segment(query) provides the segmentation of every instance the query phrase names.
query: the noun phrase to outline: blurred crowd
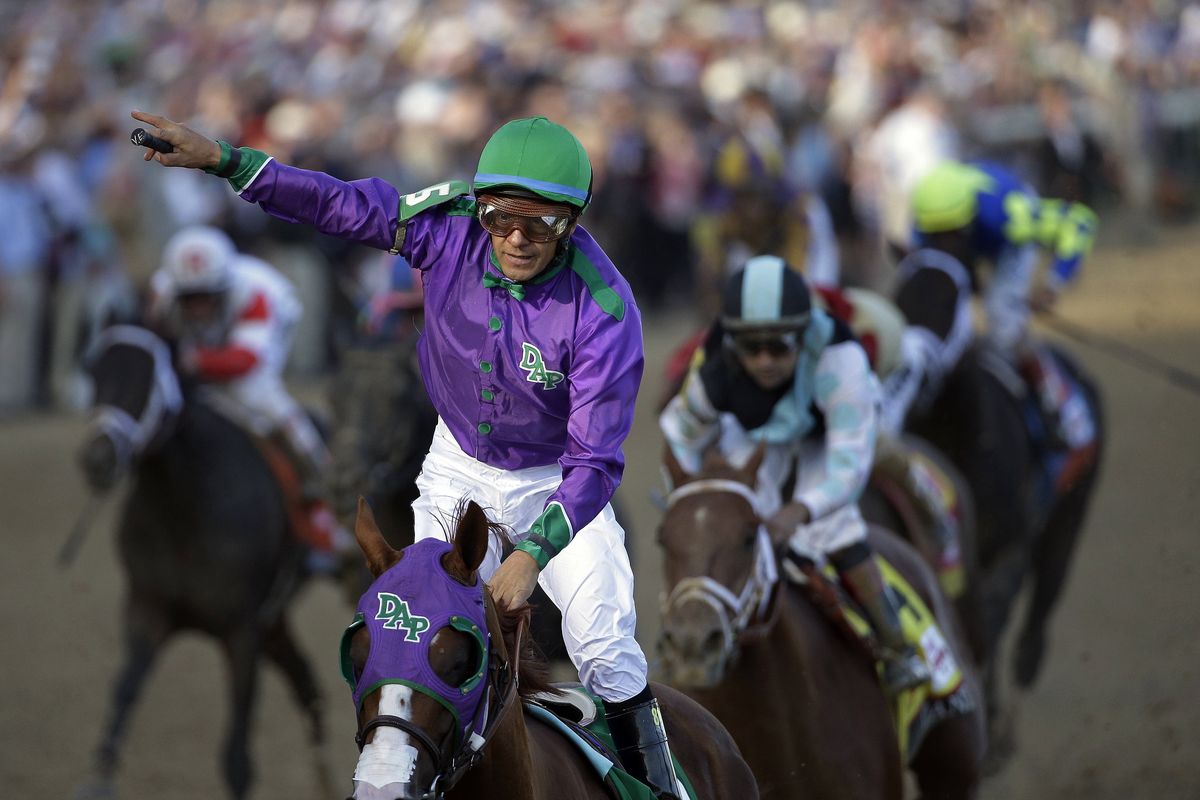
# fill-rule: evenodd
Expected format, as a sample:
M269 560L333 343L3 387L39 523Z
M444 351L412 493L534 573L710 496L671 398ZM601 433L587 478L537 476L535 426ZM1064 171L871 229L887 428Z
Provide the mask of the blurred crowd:
M269 218L208 175L146 165L128 142L131 108L160 113L210 135L347 179L379 175L406 191L471 174L482 142L507 118L541 113L572 128L592 155L596 177L595 201L585 220L649 308L692 302L703 248L696 221L717 218L756 191L783 204L802 196L805 210L795 223L802 234L823 219L837 242L842 281L868 282L879 273L885 241L901 243L908 229L903 199L914 177L941 157L987 156L1008 161L1045 194L1125 208L1144 221L1190 213L1200 158L1200 3L1166 0L1027 2L1020 0L745 0L721 3L680 0L253 0L49 0L34 4L0 0L5 25L0 34L0 412L81 402L79 358L93 332L108 319L131 314L168 236L184 224L215 223L293 278L305 296L309 321L295 348L298 369L320 370L352 330L358 313L394 271L377 256Z

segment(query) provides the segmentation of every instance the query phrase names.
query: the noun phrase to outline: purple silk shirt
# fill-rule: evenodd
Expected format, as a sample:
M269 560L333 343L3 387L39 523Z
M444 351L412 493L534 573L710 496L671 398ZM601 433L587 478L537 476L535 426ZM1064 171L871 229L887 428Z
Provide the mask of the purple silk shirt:
M474 200L464 194L466 183L445 184L402 197L393 186L378 178L345 182L323 173L298 169L269 160L238 193L280 219L311 224L324 233L380 249L393 248L402 216L406 223L400 254L423 273L425 328L418 350L428 395L464 453L498 468L517 469L560 463L564 479L546 504L560 503L574 533L592 521L613 496L624 468L622 445L630 430L644 363L640 315L627 282L584 228L576 228L566 260L526 285L521 300L504 283L484 285L485 272L499 278L488 235L474 218Z

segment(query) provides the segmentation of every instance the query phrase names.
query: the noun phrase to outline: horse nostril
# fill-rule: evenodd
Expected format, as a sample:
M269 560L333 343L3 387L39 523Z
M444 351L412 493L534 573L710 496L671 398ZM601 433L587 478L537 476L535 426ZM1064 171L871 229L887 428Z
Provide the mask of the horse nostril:
M712 629L704 639L703 648L703 653L719 652L723 644L723 637L722 632L718 629Z

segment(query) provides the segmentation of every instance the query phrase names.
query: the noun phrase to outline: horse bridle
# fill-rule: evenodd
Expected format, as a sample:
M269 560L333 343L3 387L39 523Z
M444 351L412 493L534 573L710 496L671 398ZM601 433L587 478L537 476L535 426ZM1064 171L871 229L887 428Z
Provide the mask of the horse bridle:
M711 608L720 622L723 638L723 655L730 655L756 619L764 618L770 606L778 580L778 571L774 552L769 535L757 512L757 498L752 488L738 481L725 479L701 479L684 485L672 491L667 497L666 506L668 510L681 499L701 494L718 493L733 493L744 499L750 506L757 524L754 564L740 592L736 594L723 584L708 576L691 576L681 579L671 591L663 604L664 616L673 609L687 602L700 602Z
M482 751L510 710L518 689L519 651L521 639L524 634L524 620L517 627L514 652L505 657L494 644L501 638L497 613L490 595L485 590L484 597L486 617L491 634L488 648L487 689L476 711L475 720L482 714L485 720L481 734L473 731L451 755L423 730L409 720L393 715L378 715L360 726L355 735L355 742L361 754L369 732L381 727L396 728L414 737L434 758L437 771L428 791L422 796L423 800L440 800L482 757Z

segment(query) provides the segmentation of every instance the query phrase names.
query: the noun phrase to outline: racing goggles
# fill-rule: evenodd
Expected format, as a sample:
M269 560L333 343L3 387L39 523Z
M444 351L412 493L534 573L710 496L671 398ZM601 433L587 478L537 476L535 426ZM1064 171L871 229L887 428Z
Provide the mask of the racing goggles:
M741 356L752 357L764 352L775 358L780 358L795 352L798 345L798 338L796 333L792 332L767 334L759 333L741 333L731 336L730 340L733 347Z
M545 243L560 239L566 234L575 218L574 214L557 205L520 198L488 195L480 198L477 205L477 218L484 229L491 235L506 237L519 228L524 236L532 242Z

